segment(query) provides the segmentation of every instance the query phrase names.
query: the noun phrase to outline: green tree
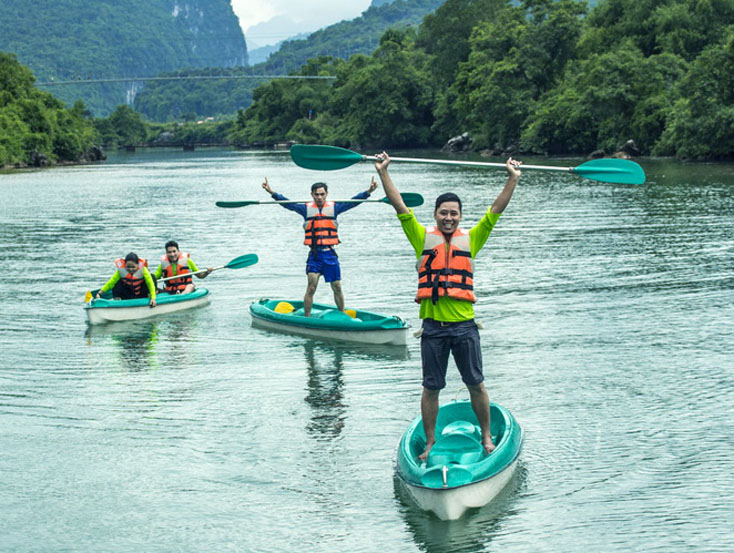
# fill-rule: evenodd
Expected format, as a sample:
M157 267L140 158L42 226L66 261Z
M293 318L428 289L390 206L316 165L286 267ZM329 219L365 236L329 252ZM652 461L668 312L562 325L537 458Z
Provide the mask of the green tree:
M612 151L631 137L645 152L649 152L663 128L666 112L672 105L672 96L676 81L685 73L686 63L670 53L645 58L630 40L612 52L596 55L575 64L567 70L565 79L559 86L549 91L536 106L522 135L522 149L545 153L587 153L598 148Z
M695 61L687 75L681 80L678 99L669 113L664 131L652 153L660 155L674 155L684 158L703 159L712 157L727 158L734 155L734 68L734 25L730 25L720 42L708 46Z
M477 147L493 147L503 149L516 142L535 101L559 81L568 62L574 58L576 45L580 30L579 18L586 8L582 3L569 0L554 2L547 0L528 0L517 8L507 8L497 13L492 21L481 23L475 27L470 39L471 52L467 61L462 64L456 80L452 87L455 98L452 112L457 114L455 132L470 130Z
M147 134L145 125L140 114L136 112L128 105L120 105L113 111L108 120L115 137L115 142L120 145L131 146L145 142Z
M429 56L413 47L415 34L411 29L392 29L383 34L380 46L371 58L355 56L340 71L329 108L330 113L337 118L338 124L331 138L333 142L348 145L359 145L385 147L425 146L434 143L431 132L433 121L432 109L435 99L435 85L427 68Z

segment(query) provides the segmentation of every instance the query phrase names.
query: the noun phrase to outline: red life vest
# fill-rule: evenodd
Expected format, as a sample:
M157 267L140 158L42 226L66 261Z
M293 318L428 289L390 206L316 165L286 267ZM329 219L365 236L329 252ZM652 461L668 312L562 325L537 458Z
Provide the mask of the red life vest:
M192 283L192 277L189 273L191 272L188 264L189 254L184 252L179 252L179 257L175 264L171 264L166 254L161 257L162 275L165 278L173 276L180 275L181 277L164 282L166 292L170 294L174 294L178 291L183 291L187 285ZM174 267L176 270L174 273Z
M335 204L332 202L326 202L320 210L314 202L307 204L306 220L304 224L305 234L304 244L311 247L332 246L339 244L340 242L337 231L338 225L335 214Z
M143 286L145 285L144 276L144 268L147 267L147 260L143 258L139 258L139 262L137 270L133 273L129 273L126 267L126 263L124 258L120 258L114 261L122 281L133 290L134 295L137 297L144 297L143 290Z
M435 227L427 227L422 255L418 261L416 267L418 271L418 290L415 300L419 303L424 299L430 299L433 304L437 304L439 298L443 296L465 301L476 302L476 298L473 290L473 280L474 262L471 257L469 233L457 228L448 241L440 230Z

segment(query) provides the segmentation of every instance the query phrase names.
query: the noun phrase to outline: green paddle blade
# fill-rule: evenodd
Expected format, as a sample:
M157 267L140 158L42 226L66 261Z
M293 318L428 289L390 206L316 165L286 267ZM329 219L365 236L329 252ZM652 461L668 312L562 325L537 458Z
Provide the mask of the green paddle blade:
M603 158L589 161L573 168L571 172L578 175L589 179L603 182L623 184L634 184L639 185L645 182L645 173L641 166L633 161L613 158Z
M400 193L403 201L407 207L416 207L421 205L424 203L424 199L421 194L413 193ZM381 202L390 204L390 200L386 197L380 200Z
M336 170L345 168L359 162L363 161L363 156L350 150L338 147L321 145L304 145L296 144L291 147L290 152L292 160L299 166L307 169L318 170Z
M258 261L258 256L255 254L246 254L233 259L226 265L223 267L230 269L237 269L247 267L256 264Z
M251 205L255 205L261 202L256 201L218 201L214 203L216 206L224 208L237 208L246 206Z

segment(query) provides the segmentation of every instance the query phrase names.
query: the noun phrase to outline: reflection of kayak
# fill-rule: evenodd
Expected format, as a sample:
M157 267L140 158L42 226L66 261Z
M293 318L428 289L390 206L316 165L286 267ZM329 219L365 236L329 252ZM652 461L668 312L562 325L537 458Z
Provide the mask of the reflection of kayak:
M262 299L250 304L250 312L252 316L253 326L323 339L374 344L406 345L409 326L399 317L382 315L366 311L348 309L342 313L334 306L313 304L310 318L303 315L303 302L294 300Z
M109 292L105 293L102 298L90 301L85 307L89 325L101 324L116 321L126 321L143 319L203 306L209 304L211 295L207 288L198 288L189 294L170 295L164 292L156 295L157 306L153 308L150 307L148 298L143 298L128 300L113 300Z
M421 462L418 457L425 449L426 440L420 415L413 421L400 440L396 458L396 473L414 501L424 510L432 511L443 520L457 519L469 508L485 506L500 492L510 479L516 467L522 444L522 429L512 414L506 409L496 404L491 404L491 432L496 449L487 456L482 445L480 428L469 401L456 401L440 407L436 427L437 440L430 452L427 462Z

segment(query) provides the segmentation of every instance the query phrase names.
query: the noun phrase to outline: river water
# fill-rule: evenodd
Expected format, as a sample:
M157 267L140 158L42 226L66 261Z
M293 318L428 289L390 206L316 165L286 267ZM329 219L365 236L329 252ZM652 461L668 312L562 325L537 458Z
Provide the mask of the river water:
M479 317L489 397L511 409L526 431L518 473L497 501L454 522L442 522L405 502L393 479L393 453L402 432L417 414L420 392L419 341L411 338L408 348L370 348L324 343L251 328L248 304L261 297L302 298L305 285L301 222L297 215L272 204L227 210L214 207L217 200L269 199L259 186L265 176L278 193L305 199L312 181L329 182L331 199L349 197L367 187L374 168L367 164L328 174L297 168L284 152L153 151L113 155L103 164L0 174L0 259L5 269L0 295L5 314L0 333L0 552L272 551L277 552L652 552L731 551L734 489L734 166L642 160L649 179L644 186L603 184L560 173L525 172L512 201L477 261ZM156 261L171 237L201 266L218 266L243 253L258 253L261 262L246 269L218 271L199 283L213 291L211 306L157 320L88 329L82 312L85 290L101 286L113 272L113 259L132 251ZM339 248L347 306L398 315L418 327L413 253L390 206L372 202L342 215ZM432 201L441 191L454 190L463 198L466 227L476 223L504 184L504 171L395 164L390 172L401 191L420 192L428 202L415 210L422 223L431 222ZM467 397L453 363L441 401ZM316 301L331 303L331 292L322 282Z

